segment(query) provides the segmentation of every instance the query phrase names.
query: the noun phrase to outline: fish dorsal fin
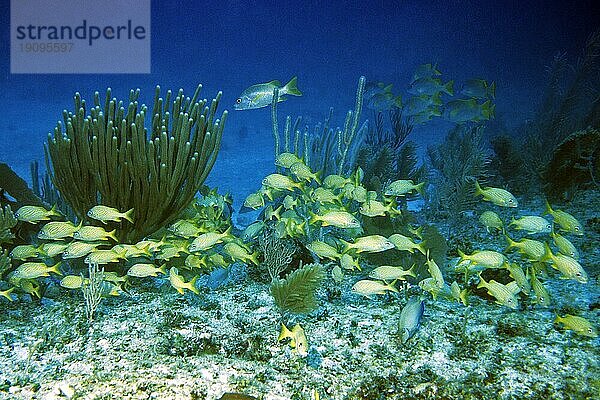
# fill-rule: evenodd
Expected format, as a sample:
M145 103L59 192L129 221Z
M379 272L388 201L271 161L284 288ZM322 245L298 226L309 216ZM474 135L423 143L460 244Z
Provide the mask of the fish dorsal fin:
M270 85L278 87L281 87L281 82L277 80L272 80L274 81L267 82L266 85Z

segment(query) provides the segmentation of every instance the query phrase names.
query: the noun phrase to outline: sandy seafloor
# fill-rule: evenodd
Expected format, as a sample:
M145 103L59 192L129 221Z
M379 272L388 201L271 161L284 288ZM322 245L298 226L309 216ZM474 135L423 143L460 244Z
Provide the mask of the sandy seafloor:
M513 311L472 295L470 307L428 297L421 328L405 346L396 337L398 315L405 302L405 294L390 295L371 300L351 294L350 287L364 275L348 274L340 285L328 278L319 294L321 306L316 312L296 318L306 331L310 347L309 357L301 358L286 345L277 342L281 317L265 285L248 280L241 265L235 279L215 291L204 287L201 297L190 293L180 297L165 280L147 281L130 289L130 295L106 299L100 307L92 338L88 337L81 293L50 285L43 301L31 301L26 294L12 304L0 298L0 399L218 399L225 392L242 392L266 399L310 399L314 389L325 399L600 399L600 340L581 337L553 326L554 310L573 310L600 327L600 246L600 194L579 195L566 209L582 221L586 234L582 237L570 237L582 252L582 262L591 277L587 285L559 279L548 281L553 303L552 309L529 308ZM247 194L258 189L263 175L272 172L272 139L266 131L254 138L251 131L249 137L226 140L207 184L223 193L232 192L237 210ZM460 233L475 248L503 249L504 239L487 234L474 217L466 216ZM538 214L544 209L540 198L533 203L520 206L519 214ZM235 214L232 221L240 228L253 221L257 213ZM448 230L443 224L438 225L442 234ZM454 277L446 272L446 280L451 283ZM23 174L25 163L16 169Z
M398 315L406 300L403 293L370 300L352 294L349 289L361 274L346 275L341 285L329 278L318 292L321 305L314 313L296 318L307 333L310 349L308 357L300 358L288 345L277 343L281 317L268 291L268 286L248 280L241 265L230 282L215 291L203 286L201 295L178 295L165 280L145 281L131 288L129 295L106 299L100 307L92 338L87 335L81 292L68 292L51 284L43 301L29 301L26 295L11 303L2 300L0 339L0 399L218 399L225 392L242 392L266 399L310 399L313 388L325 399L598 399L600 391L600 340L581 337L553 326L554 310L573 310L600 327L600 289L597 282L600 270L600 223L597 210L598 194L579 195L569 211L578 216L587 232L583 237L571 238L582 251L582 262L591 277L586 285L564 280L547 280L553 304L551 309L527 306L513 311L472 295L469 307L445 300L428 298L421 328L405 346L396 337ZM504 243L467 218L464 233L480 248L495 248L494 243ZM536 210L540 203L519 210ZM446 281L452 281L452 275L446 272Z

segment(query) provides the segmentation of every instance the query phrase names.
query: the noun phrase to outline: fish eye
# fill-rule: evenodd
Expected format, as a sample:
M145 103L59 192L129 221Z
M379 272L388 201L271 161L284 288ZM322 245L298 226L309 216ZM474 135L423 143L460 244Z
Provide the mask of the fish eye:
M581 231L580 230L580 227L579 226L575 226L574 230L577 232Z
M236 100L236 104L240 104L242 101L242 99L241 98L237 98Z

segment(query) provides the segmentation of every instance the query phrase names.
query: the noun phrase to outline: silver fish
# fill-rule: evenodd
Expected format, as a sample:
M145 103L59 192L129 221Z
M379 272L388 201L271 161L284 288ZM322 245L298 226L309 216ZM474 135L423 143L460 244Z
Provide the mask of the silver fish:
M419 296L414 296L409 299L406 305L402 309L398 323L398 331L401 337L402 343L406 343L416 332L419 328L420 322L424 312L424 302Z

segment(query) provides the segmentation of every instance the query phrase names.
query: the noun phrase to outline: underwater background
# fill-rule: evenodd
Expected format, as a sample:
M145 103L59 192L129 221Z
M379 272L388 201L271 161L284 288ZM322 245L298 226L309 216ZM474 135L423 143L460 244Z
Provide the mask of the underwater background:
M0 58L1 85L0 160L32 187L42 203L29 204L14 188L8 168L0 171L1 206L0 236L0 398L183 399L399 399L473 398L600 399L599 302L600 248L600 11L594 2L432 2L424 1L320 2L151 2L151 74L78 74L75 65L72 74L11 74L9 56ZM50 163L57 180L40 191L34 187L45 183L44 148L64 110L74 112L74 92L91 103L97 90L103 107L105 89L127 105L131 89L140 89L139 101L152 109L155 87L191 96L199 83L208 104L222 90L217 111L209 115L225 122L213 165L204 180L182 168L197 187L160 186L143 214L126 214L125 200L103 194L77 202L76 183L57 171L67 165L58 145ZM9 2L2 0L0 54L10 54ZM271 101L276 86L287 99L277 104L280 151L275 153ZM75 256L65 256L66 247L49 256L52 244L92 243ZM286 116L297 128L299 146L283 147ZM353 132L344 161L337 149L337 135ZM56 234L43 224L70 220L72 231ZM85 297L94 275L99 273L97 304ZM236 110L236 101L245 97L265 103L256 108ZM183 204L167 193L200 193ZM98 248L112 252L107 260L89 261ZM300 95L284 91L294 76ZM114 191L142 191L132 183ZM39 173L32 177L31 162L39 162Z

